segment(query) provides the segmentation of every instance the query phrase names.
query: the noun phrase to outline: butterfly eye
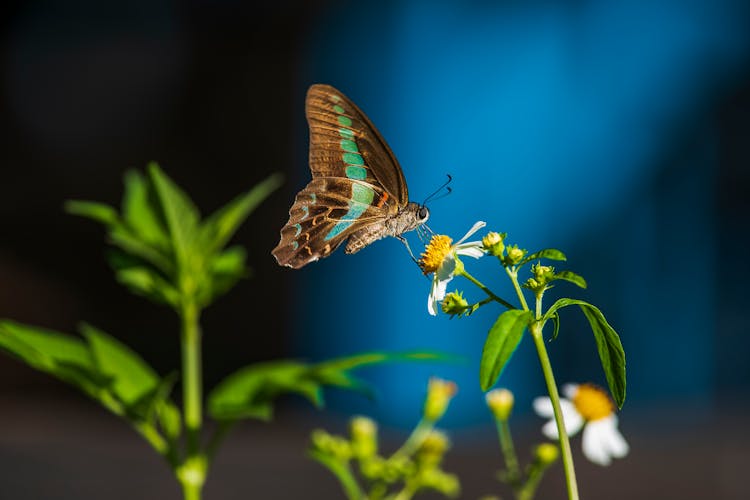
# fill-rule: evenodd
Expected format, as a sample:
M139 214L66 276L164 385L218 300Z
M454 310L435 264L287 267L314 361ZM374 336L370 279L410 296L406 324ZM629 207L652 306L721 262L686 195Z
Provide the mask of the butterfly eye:
M429 216L429 210L424 206L423 206L419 208L418 216L420 220L426 220Z

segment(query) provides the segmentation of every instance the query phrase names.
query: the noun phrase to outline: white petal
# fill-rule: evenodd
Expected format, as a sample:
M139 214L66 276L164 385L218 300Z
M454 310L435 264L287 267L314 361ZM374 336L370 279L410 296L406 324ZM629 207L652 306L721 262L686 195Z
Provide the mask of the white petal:
M469 242L460 244L455 246L455 253L459 255L466 255L475 258L479 258L484 256L485 252L483 249L483 244L478 241Z
M439 280L443 280L448 281L453 278L455 271L456 266L455 257L452 253L449 253L444 259L440 266L435 273L435 275Z
M433 277L430 293L428 299L428 311L431 315L436 316L439 309L439 304L445 296L445 290L448 283L444 281L441 288L441 282L435 277Z
M558 440L559 436L556 424L556 421L553 419L545 423L542 429L542 433L548 438L554 440Z
M538 397L533 400L532 404L534 410L539 416L547 418L554 416L553 407L551 401L549 397Z
M483 221L477 221L472 227L456 244L457 245L462 243L472 235L480 229L484 227L487 224Z
M617 425L617 417L614 415L601 420L602 424L602 436L604 439L604 446L611 456L617 458L621 458L627 455L629 451L629 446L622 435L619 431Z
M565 397L569 399L573 399L578 390L580 384L576 384L570 383L562 386L562 392Z
M566 433L571 436L577 433L583 425L584 421L580 414L576 410L572 403L562 398L560 404L564 422ZM557 429L556 422L553 418L543 426L542 430L543 434L551 439L558 439L559 435ZM540 400L546 399L549 404L549 410L552 415L552 406L549 398L536 398L534 401L534 409L538 412L548 410L546 403L542 402L536 403Z
M589 422L583 432L582 443L583 454L591 461L600 465L605 466L611 464L611 458L605 444L606 435L608 432L608 427L602 424L602 420Z

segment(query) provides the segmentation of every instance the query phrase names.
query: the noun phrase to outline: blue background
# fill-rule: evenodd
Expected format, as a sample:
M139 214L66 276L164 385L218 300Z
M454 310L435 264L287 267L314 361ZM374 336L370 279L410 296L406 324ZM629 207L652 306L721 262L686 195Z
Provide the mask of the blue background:
M63 201L73 198L120 204L123 171L156 160L206 214L276 171L285 174L286 183L255 211L233 240L246 247L254 274L203 313L205 391L249 363L292 357L317 360L367 351L435 350L461 356L461 363L398 363L357 372L376 390L375 399L329 390L322 412L293 396L280 402L274 423L246 422L236 428L218 457L206 487L207 498L339 498L339 487L327 472L304 455L312 428L343 434L348 417L359 412L379 419L385 449L395 449L418 419L428 379L434 375L456 381L460 389L443 422L453 441L445 469L461 474L465 499L502 491L493 477L501 464L492 421L478 385L479 358L487 331L503 308L490 304L465 320L427 314L429 284L397 239L380 240L352 257L342 251L297 271L279 267L271 255L296 192L310 180L304 94L312 83L331 83L368 113L400 160L414 201L421 202L452 174L452 195L430 202L432 230L458 239L479 219L528 250L556 246L569 256L558 268L575 270L589 281L587 291L560 282L544 299L572 296L597 304L620 335L627 355L628 395L619 424L632 449L630 455L606 470L585 461L578 436L572 443L583 498L750 498L745 469L750 460L747 281L750 219L750 3L741 0L625 1L290 1L286 2L110 0L6 2L0 29L0 316L71 333L83 319L121 339L163 374L179 369L178 323L172 312L133 296L115 282L104 257L106 247L100 226L63 213ZM64 498L83 499L181 498L167 467L127 426L76 391L5 356L0 356L0 498ZM541 419L531 412L530 401L545 392L533 343L524 339L499 383L517 394L512 427L522 461L540 438ZM605 382L592 334L578 309L563 310L560 337L547 345L558 382ZM466 261L471 272L507 300L515 300L507 279L492 258ZM561 467L556 466L542 482L539 498L564 498ZM483 295L464 279L450 283L475 301ZM409 234L413 250L422 249L416 234Z

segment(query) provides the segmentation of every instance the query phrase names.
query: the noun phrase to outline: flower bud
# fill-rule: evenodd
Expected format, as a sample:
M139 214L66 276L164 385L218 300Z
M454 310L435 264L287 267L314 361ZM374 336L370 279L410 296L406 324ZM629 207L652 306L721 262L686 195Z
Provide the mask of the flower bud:
M451 381L447 381L433 376L429 381L427 393L423 411L423 416L426 420L433 421L439 420L444 414L448 406L450 401L457 391L457 387L455 383Z
M531 266L531 271L534 275L535 279L541 284L545 284L551 281L554 276L554 268L551 266L545 266L538 263Z
M444 313L453 316L463 314L469 308L468 302L464 299L462 292L456 291L446 295L441 304L441 308Z
M499 257L502 255L505 248L504 241L505 236L506 238L506 233L489 232L486 236L482 238L482 242L484 250L488 253L494 256Z
M544 443L536 446L534 453L536 460L538 460L541 465L546 466L550 465L558 459L559 455L559 450L557 446L553 444L549 443Z
M358 458L363 459L374 456L377 452L377 425L372 419L362 416L351 418L350 424L351 442L353 455Z
M418 458L421 463L433 466L439 464L446 452L450 446L450 440L446 434L438 430L432 430L426 437L422 443L417 453Z
M506 257L503 261L508 265L515 265L519 263L523 258L526 254L526 250L520 249L516 244L506 248Z
M507 421L513 408L514 402L514 397L512 392L507 389L502 388L490 391L485 395L486 403L496 419L499 421Z

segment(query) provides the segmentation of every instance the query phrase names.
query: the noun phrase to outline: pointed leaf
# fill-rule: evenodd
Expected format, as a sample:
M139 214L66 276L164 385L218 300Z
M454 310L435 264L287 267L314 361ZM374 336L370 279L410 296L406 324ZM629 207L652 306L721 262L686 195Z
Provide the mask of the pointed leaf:
M567 260L565 255L562 251L551 248L547 248L549 249L544 249L529 255L524 258L518 265L520 266L531 261L544 258L552 260L563 261Z
M491 328L485 342L480 365L480 384L483 391L489 390L496 382L521 340L524 331L532 319L532 312L516 309L512 309L501 314Z
M112 226L120 224L118 212L112 207L102 203L78 200L70 200L65 203L64 208L68 213L81 216L100 222L107 226Z
M0 323L0 348L15 356L37 370L43 371L78 387L91 396L98 397L99 392L106 386L107 380L99 373L95 363L86 345L81 339L55 331L31 326L3 319Z
M149 173L165 217L174 251L178 261L182 267L187 266L193 251L193 247L196 240L200 215L197 209L188 197L159 167L157 163L150 163L149 168Z
M157 374L144 360L128 347L109 335L87 324L81 324L80 331L87 339L99 371L112 379L112 392L117 398L128 406L132 406L140 399L157 388L160 380Z
M583 289L587 288L587 284L584 278L577 274L571 271L558 271L560 272L555 272L551 280L551 281L558 280L564 280L575 284Z
M161 212L153 189L144 176L137 171L132 170L125 172L124 181L125 186L122 204L122 212L124 221L140 239L160 249L166 249L169 245L169 236L164 225Z
M613 328L609 325L601 311L593 305L581 300L566 298L561 298L553 304L545 314L542 321L546 321L561 308L573 305L578 305L588 320L595 338L600 359L610 391L618 407L622 408L626 395L626 378L625 355L619 336Z
M176 308L180 302L180 297L177 291L172 285L153 270L146 267L132 267L117 271L116 275L118 282L128 287L135 293L146 297L158 303L164 303Z
M207 218L203 223L201 229L202 240L205 246L203 255L209 255L224 246L228 242L251 212L265 199L282 184L283 176L277 173L271 175L244 194L239 196Z

